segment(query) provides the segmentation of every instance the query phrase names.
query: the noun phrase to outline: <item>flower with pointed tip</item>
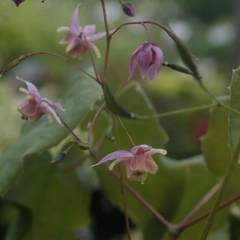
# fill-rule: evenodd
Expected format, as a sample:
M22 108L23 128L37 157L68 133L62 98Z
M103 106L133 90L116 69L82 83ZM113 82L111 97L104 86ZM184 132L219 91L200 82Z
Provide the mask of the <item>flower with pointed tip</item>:
M17 5L15 6L20 7L18 6L26 0L11 0Z
M127 178L130 180L134 181L138 181L142 183L143 184L147 177L147 173L154 174L158 171L158 167L154 161L151 156L156 153L160 153L164 155L167 154L167 151L163 149L155 149L150 146L144 144L137 146L133 147L130 151L121 150L113 152L106 156L98 163L92 166L92 167L106 162L112 160L117 159L109 165L109 170L112 170L114 166L118 163L123 163L126 169Z
M28 89L22 88L18 89L22 92L27 93L25 101L18 106L18 110L22 115L22 119L26 119L26 121L29 117L31 124L36 124L43 115L46 114L50 123L52 123L52 119L50 113L47 111L50 111L59 124L63 126L61 121L55 110L52 108L54 107L62 111L65 111L60 103L56 102L53 103L52 101L46 98L42 98L39 93L37 89L33 84L18 77L15 77L19 80L26 83Z
M61 40L59 44L69 44L66 49L66 54L72 58L77 59L82 59L84 53L88 50L88 46L96 53L97 57L98 58L102 57L98 49L92 42L99 40L101 38L106 35L106 32L101 32L96 34L92 34L95 32L96 26L94 25L86 25L86 26L82 28L79 24L78 17L78 9L80 4L79 3L77 7L74 11L71 18L70 23L70 27L60 27L56 30L59 32L64 31L68 32L67 33L66 37ZM87 45L86 39L89 43Z
M131 58L130 63L129 75L129 79L132 77L134 70L137 64L138 64L141 74L142 78L146 78L145 77L147 74L150 81L151 82L152 82L159 72L163 62L163 53L161 49L156 45L152 43L146 42L135 50Z

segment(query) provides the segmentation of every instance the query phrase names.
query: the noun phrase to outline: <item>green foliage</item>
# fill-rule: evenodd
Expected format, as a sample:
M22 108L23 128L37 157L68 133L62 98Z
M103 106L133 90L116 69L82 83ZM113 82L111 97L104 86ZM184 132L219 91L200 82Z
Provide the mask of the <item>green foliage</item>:
M19 176L22 171L23 157L28 154L41 152L56 145L69 134L66 128L62 127L55 121L51 124L48 123L47 119L43 117L37 125L34 125L28 128L28 131L24 132L19 140L3 153L0 159L0 194L2 195L18 180ZM60 113L62 117L71 129L74 129L79 121L81 121L89 110L91 106L102 94L100 86L95 82L84 75L80 73L74 80L70 82L61 103L66 110L64 113ZM29 122L24 124L30 124Z

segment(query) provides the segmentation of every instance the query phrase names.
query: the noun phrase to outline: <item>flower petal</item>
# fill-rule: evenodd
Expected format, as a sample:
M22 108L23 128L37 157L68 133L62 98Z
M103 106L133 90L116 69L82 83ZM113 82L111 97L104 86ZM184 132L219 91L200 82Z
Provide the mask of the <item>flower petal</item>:
M148 155L152 155L156 153L160 153L164 155L168 154L166 153L168 152L164 149L154 149L154 148L144 154Z
M126 161L130 161L134 158L132 157L127 157L123 158L120 158L111 163L109 167L109 170L113 170L114 166L118 163L122 162L125 163Z
M137 59L137 60L142 77L143 78L145 78L146 75L150 64L152 59L152 53L151 49L152 45L151 43L147 43L143 44L141 49L138 54Z
M141 145L133 147L130 151L132 154L136 154L136 153L140 147L141 148L145 151L147 150L151 150L152 148L152 147L145 144L141 144Z
M148 77L151 83L153 81L155 77L157 77L158 74L161 68L163 61L163 53L162 51L157 45L153 44L152 47L152 63L148 70Z
M40 101L40 99L41 97L36 87L31 83L18 77L17 75L16 77L17 79L23 82L25 82L28 88L28 90L29 94L33 96L39 103Z
M134 158L133 161L131 161L130 167L132 171L137 172L147 172L147 170L145 166L145 154L144 156L145 151L141 148L139 148L137 152L134 154Z
M111 160L120 158L133 157L133 154L127 151L123 150L119 150L117 151L116 151L112 153L111 153L106 156L98 163L91 166L92 167L96 166Z
M79 3L73 13L70 21L70 25L71 31L74 36L79 36L80 32L81 34L82 29L79 24L78 13L78 9L80 5L80 3Z
M94 25L86 25L83 29L82 31L86 37L93 34L95 32L96 26Z
M47 115L50 123L52 122L51 117L50 115L50 120L49 117L50 114L47 112L46 107L42 106L40 106L37 110L36 114L34 116L28 117L30 118L30 122L33 124L36 124L43 115L45 114Z
M145 160L145 166L147 170L147 172L151 174L155 174L158 170L158 166L157 165L152 158L149 158Z
M75 37L72 33L69 27L61 27L56 30L59 32L64 31L68 32L67 33L66 37L62 39L59 43L61 44L65 44L69 43L72 38Z
M138 53L142 47L142 45L139 47L134 51L130 60L129 71L129 75L128 80L132 77L134 70L137 64L137 57Z
M67 55L71 57L71 58L78 59L82 59L82 58L84 54L88 49L87 44L85 40L80 40L79 38L79 43L73 48L69 51L66 51Z
M80 42L80 38L78 37L74 37L76 38L72 38L70 41L70 44L67 46L66 51L67 52L69 52L73 49L77 47Z
M97 47L97 46L90 42L88 42L90 47L95 53L98 59L99 58L101 57L101 54L98 48Z
M26 100L17 107L19 108L17 108L20 113L24 116L29 117L34 116L37 112L39 105L39 103L34 99L29 99L27 100Z
M46 98L41 98L42 100L47 101L50 105L55 107L62 111L65 111L67 109L63 109L62 105L60 103L56 102L52 102L50 99Z
M99 33L91 35L92 36L86 36L86 39L91 42L97 41L98 40L106 35L106 32L99 32Z
M49 110L60 125L63 126L63 125L58 115L54 109L47 104L49 103L44 102L43 101L41 105L45 107Z

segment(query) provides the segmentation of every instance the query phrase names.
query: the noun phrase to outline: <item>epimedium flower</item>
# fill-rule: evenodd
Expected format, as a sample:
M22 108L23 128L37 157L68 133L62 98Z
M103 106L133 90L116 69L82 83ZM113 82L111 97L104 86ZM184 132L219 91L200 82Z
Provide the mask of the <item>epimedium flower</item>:
M142 183L143 184L147 177L147 173L154 174L158 171L158 167L157 165L154 161L151 156L156 153L160 153L164 155L167 154L167 151L163 149L155 149L150 146L143 144L138 146L133 147L130 151L121 150L113 152L106 156L98 163L92 166L96 166L104 163L108 161L116 159L115 161L110 164L109 169L110 170L112 170L117 163L123 163L126 169L127 178L130 180L134 181L138 181Z
M22 92L26 93L26 98L24 102L19 105L17 109L22 115L22 119L26 119L26 121L29 117L31 124L36 124L43 115L46 114L50 123L52 123L52 119L50 114L49 111L50 111L59 124L62 125L62 123L59 117L53 107L54 107L62 111L65 111L60 103L56 102L52 102L52 101L46 98L42 98L39 93L37 89L33 84L18 77L15 77L19 80L26 83L28 89L22 88L18 89Z
M67 33L66 37L61 40L59 44L69 44L66 49L66 54L72 58L77 59L82 59L84 53L88 50L88 46L95 52L98 58L102 57L98 49L92 42L94 42L106 35L106 32L101 32L96 34L92 34L95 32L96 26L94 25L86 25L86 26L82 28L79 24L78 17L78 9L80 4L79 3L77 7L74 11L71 18L70 23L70 27L60 27L56 30L59 32L64 31L68 32ZM87 45L86 39L88 41L88 45Z
M147 74L150 81L151 82L152 82L159 72L163 62L163 53L161 49L155 44L147 42L146 42L134 51L130 61L129 78L129 80L132 76L135 68L138 63L142 78L146 78L145 77Z

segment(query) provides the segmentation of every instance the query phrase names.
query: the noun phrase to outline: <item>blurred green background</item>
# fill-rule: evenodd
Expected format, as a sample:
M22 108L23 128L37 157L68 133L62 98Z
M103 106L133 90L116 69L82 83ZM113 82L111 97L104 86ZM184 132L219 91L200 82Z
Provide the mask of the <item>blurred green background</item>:
M130 21L152 20L169 26L187 45L193 54L198 59L197 63L206 85L217 95L227 95L232 69L238 67L240 58L240 35L239 20L240 13L238 0L225 1L213 0L196 0L161 1L153 0L149 1L131 0L137 15L133 18L129 18L122 13L120 5L117 0L106 0L107 11L110 29L115 29L122 23ZM17 8L11 0L1 0L0 5L0 72L10 62L24 54L40 51L50 51L65 56L66 45L60 45L59 41L64 37L66 33L57 33L56 29L61 26L69 26L70 18L79 1L47 0L44 4L39 0L27 0ZM18 76L35 84L39 89L42 96L48 97L55 101L59 99L64 93L68 83L79 71L60 59L46 55L44 56L35 56L26 60L3 76L0 81L0 154L19 138L22 122L16 107L22 102L25 96L17 90L23 85L14 76ZM132 80L141 83L159 113L184 108L207 104L212 101L200 88L191 76L184 75L162 67L159 75L151 85L147 79L142 80L137 67ZM169 140L165 148L170 152L168 156L179 160L194 156L201 153L200 138L207 132L209 117L209 110L160 119L163 127L169 136ZM136 48L147 40L147 35L142 26L126 26L113 37L111 48L107 79L115 90L123 80L127 83L129 63L132 53ZM104 31L103 18L99 1L82 0L79 10L79 18L81 26L88 24L96 24L96 32ZM181 64L173 42L165 33L155 26L148 25L152 35L152 42L160 46L164 54L164 61ZM102 59L95 59L98 70L102 73L105 45L105 37L95 43L102 54ZM80 61L72 60L84 69L92 65L87 52L85 58ZM3 219L10 219L9 214L8 216Z

